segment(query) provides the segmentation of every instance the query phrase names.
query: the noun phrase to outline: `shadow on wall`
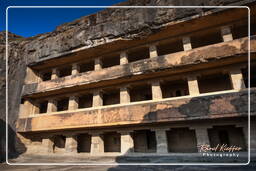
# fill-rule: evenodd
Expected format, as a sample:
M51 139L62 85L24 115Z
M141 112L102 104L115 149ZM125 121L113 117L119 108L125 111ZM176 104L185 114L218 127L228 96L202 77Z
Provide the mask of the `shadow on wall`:
M143 121L152 120L157 120L159 114L168 113L174 114L175 113L179 113L178 115L181 115L189 117L195 117L209 115L211 114L211 105L214 104L214 101L219 99L224 98L223 95L218 95L214 96L197 97L190 99L187 103L177 107L173 107L152 112L147 113L143 118ZM239 94L231 94L229 97L231 96L229 103L233 106L235 111L233 112L243 113L248 111L248 96L246 91L242 92L239 92ZM143 163L151 163L150 157L145 158L141 157L125 157L125 155L129 154L130 148L124 155L116 157L115 160L116 163L138 163L142 162ZM127 170L135 169L138 170L143 170L144 168L143 167L150 169L157 169L153 166L118 166L110 168L109 167L108 171ZM161 166L160 168L164 170L167 169L171 169L180 168L177 166ZM256 92L252 92L251 96L253 96L251 103L252 105L256 106L256 101L254 101ZM220 112L225 112L226 108L225 104L219 104L223 111ZM255 106L251 111L255 112ZM161 161L160 157L157 161L161 162ZM166 159L162 162L168 162ZM229 110L233 107L226 109ZM158 157L152 157L155 159ZM171 159L169 160L172 160L175 162L175 160ZM176 161L178 159L176 156ZM177 114L176 115L177 118Z
M8 125L8 159L14 159L18 157L20 155L26 151L26 147L25 146L16 135L16 132L11 128L9 124ZM0 119L0 162L5 162L6 160L6 123L4 120ZM17 151L15 147L16 147L17 144L21 150Z

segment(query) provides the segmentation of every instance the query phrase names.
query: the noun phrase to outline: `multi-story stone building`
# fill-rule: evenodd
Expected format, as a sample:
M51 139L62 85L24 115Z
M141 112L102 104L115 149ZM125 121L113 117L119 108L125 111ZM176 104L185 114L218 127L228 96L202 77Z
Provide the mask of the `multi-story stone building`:
M167 18L163 24L152 32L135 38L119 39L112 41L105 40L94 47L93 43L86 47L79 47L64 53L54 53L45 58L39 58L27 64L26 77L23 88L17 130L29 153L81 153L93 155L102 155L111 154L116 155L149 153L164 154L191 152L198 152L198 146L209 143L212 147L218 144L241 146L243 151L248 151L248 112L251 114L251 135L255 135L255 101L251 100L250 113L248 107L248 51L249 47L248 34L248 8L237 8L235 9L207 9L198 11L188 17L176 14L180 9L163 9L169 14L177 15L171 20ZM256 73L255 53L256 49L255 27L251 27L250 51L251 63L250 85L251 89L250 99L255 99ZM99 13L83 18L83 22L88 22L88 26L100 24L99 17L108 9ZM256 137L251 137L251 149L256 150ZM119 15L125 15L130 11L127 9L119 9ZM155 9L130 9L153 13ZM157 23L157 17L149 18L151 23ZM249 3L250 7L255 9L255 3ZM251 17L255 17L255 11L251 10ZM110 27L103 23L100 28ZM123 19L119 19L121 26ZM252 26L256 24L252 19ZM161 13L159 8L157 16Z

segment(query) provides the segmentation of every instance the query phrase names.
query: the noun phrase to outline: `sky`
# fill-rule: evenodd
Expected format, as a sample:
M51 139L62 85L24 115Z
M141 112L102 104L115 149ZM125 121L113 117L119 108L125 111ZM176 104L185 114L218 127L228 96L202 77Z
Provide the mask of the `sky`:
M8 31L9 31L20 36L26 37L30 37L39 34L53 31L59 25L65 23L70 22L83 16L89 15L97 12L104 9L100 8L80 8L76 9L68 8L49 9L43 8L8 8ZM5 31L6 29L5 17L6 15L5 11L8 6L108 6L116 4L126 0L0 0L0 31Z

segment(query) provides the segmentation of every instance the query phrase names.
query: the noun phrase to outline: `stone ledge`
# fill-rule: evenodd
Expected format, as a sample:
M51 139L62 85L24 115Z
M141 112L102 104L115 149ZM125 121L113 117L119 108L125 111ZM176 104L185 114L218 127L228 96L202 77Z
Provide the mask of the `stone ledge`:
M155 102L144 104L140 104L125 106L100 109L94 109L86 111L80 111L68 113L49 115L44 115L31 118L20 118L17 123L17 130L20 132L43 131L50 130L71 129L78 128L90 128L114 126L127 125L150 123L174 122L187 120L208 119L248 116L248 91L242 91L240 92L197 97L182 99L159 102ZM251 114L255 115L256 109L255 96L256 98L256 92L254 89L251 93Z

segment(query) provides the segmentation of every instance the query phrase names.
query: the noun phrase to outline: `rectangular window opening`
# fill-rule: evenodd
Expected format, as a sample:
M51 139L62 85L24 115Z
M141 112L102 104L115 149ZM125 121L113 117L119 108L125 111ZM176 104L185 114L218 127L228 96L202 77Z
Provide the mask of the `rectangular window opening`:
M132 50L130 50L127 55L128 55L128 61L131 62L137 61L139 60L148 59L149 57L149 48L147 47L141 47L143 48L139 48Z
M104 90L103 93L103 104L104 106L109 105L120 104L120 90L118 89L116 90Z
M40 103L39 104L39 113L47 113L47 111L48 101L44 101Z
M152 100L152 93L151 86L147 84L142 84L144 85L132 86L131 86L130 90L130 94L131 102L142 101L148 100Z
M186 80L172 80L170 81L165 81L161 82L161 86L163 98L165 98L176 97L189 95L188 86L188 84Z
M107 56L103 58L102 59L102 68L106 68L118 65L120 65L120 56L117 54L111 56Z
M69 98L64 98L57 101L57 111L63 111L68 110L69 100Z
M79 100L78 99L79 103L78 101L78 106L79 110L81 108L88 108L92 107L93 95L91 94L85 94L87 95L83 95L78 98Z
M89 61L91 62L87 62L85 63L79 64L79 73L82 73L92 71L94 70L94 61Z
M72 66L66 66L68 67L59 68L58 71L58 76L60 77L64 77L68 76L72 74Z
M198 77L198 84L200 93L216 92L217 91L231 90L232 88L231 82L230 79L229 74L217 73L215 74L207 75L203 75L200 77Z

